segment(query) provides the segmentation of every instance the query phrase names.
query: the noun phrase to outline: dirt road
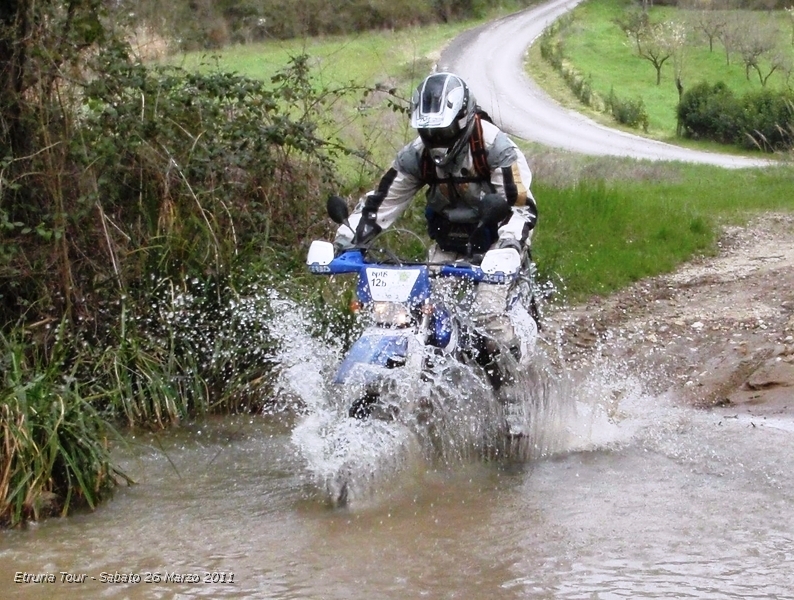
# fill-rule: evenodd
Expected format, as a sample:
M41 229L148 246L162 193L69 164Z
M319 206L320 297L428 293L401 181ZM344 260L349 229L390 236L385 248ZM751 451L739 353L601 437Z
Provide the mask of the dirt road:
M642 377L653 394L670 394L677 401L718 411L728 418L765 419L784 414L794 417L794 214L770 214L758 218L746 228L728 228L721 239L719 256L690 263L675 273L643 281L622 292L605 299L595 299L581 306L550 315L550 320L563 339L571 365L583 367L598 357L608 357Z
M653 160L669 160L710 164L731 168L769 165L765 160L697 151L663 143L602 126L578 113L561 107L527 76L524 67L526 50L541 34L546 27L566 12L573 9L582 0L552 0L466 32L454 40L444 51L437 64L437 69L455 72L465 79L479 102L506 131L515 136L549 146L586 154L622 156Z

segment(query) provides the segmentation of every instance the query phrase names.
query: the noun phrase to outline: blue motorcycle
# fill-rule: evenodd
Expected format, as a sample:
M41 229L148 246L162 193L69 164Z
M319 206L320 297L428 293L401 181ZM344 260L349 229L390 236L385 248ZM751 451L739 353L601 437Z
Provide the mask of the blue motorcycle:
M473 328L466 314L476 285L483 283L511 286L507 311L520 310L527 316L522 339L526 356L537 336L538 310L534 277L535 269L528 252L522 257L513 249L492 249L480 256L470 255L467 260L448 263L405 261L391 253L383 260L372 260L369 246L358 245L338 253L331 242L313 241L309 250L306 264L311 272L320 275L356 274L358 279L356 290L364 323L363 331L347 353L334 376L333 383L352 391L348 412L350 418L392 420L429 400L414 395L412 383L426 377L435 365L456 362L475 365L482 350L482 338ZM497 224L509 214L510 208L504 200L492 197L485 200L476 215L477 230ZM332 196L328 202L328 214L335 223L349 226L347 205L343 199ZM453 296L437 293L442 282L457 281L464 291Z

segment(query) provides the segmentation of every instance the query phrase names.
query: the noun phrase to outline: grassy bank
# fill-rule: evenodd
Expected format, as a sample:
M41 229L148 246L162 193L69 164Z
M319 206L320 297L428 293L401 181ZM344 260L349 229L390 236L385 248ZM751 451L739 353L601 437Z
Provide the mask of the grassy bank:
M534 243L541 273L556 283L561 281L563 297L572 302L591 295L609 293L642 278L670 271L693 257L714 254L722 225L746 222L753 215L763 211L794 210L790 193L794 170L791 166L764 169L728 170L707 166L639 162L613 158L573 159L543 152L533 159L531 149L528 153L536 175L534 191L539 203L540 217Z
M789 65L794 61L794 47L791 43L790 17L784 11L705 11L706 16L717 15L739 31L733 33L733 46L726 47L715 37L710 48L708 39L698 26L704 12L663 6L652 6L648 11L649 18L653 23L672 22L680 24L687 37L680 50L665 61L661 69L661 82L656 85L656 71L651 62L638 56L631 41L617 24L634 4L625 0L589 0L573 10L573 22L561 32L563 52L570 67L588 80L594 92L606 100L612 91L620 98L626 100L642 100L649 118L648 135L659 139L674 140L676 131L676 108L679 97L675 78L678 71L684 91L702 81L713 83L722 81L739 96L764 89L775 90L788 89L792 83ZM740 47L750 45L754 32L761 32L765 37L778 36L778 50L760 55L757 62L763 75L771 74L763 87L755 70L751 69L748 76ZM544 70L533 55L528 67L531 74ZM773 68L773 61L779 61L781 66Z

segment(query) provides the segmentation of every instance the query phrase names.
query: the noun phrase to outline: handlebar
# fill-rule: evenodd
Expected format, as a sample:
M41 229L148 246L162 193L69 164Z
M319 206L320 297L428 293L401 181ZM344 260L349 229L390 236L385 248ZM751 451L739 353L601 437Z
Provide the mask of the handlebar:
M508 249L492 250L487 253L480 265L462 261L452 263L423 261L406 261L396 265L380 262L367 262L363 249L349 249L334 257L333 246L328 242L317 241L312 244L307 261L308 269L315 274L328 274L362 273L365 269L381 267L388 268L420 268L426 271L428 277L451 277L466 278L476 282L500 284L510 283L517 277L520 267L520 258L514 250Z

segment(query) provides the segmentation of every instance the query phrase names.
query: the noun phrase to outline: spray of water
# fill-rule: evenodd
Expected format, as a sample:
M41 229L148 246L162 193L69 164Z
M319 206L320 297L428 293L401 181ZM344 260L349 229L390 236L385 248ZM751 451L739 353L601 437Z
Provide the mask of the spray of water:
M537 331L527 312L513 315L525 353L510 391L512 416L520 418L523 435L510 436L506 427L506 406L495 395L481 367L446 356L433 357L432 367L419 373L408 373L406 369L395 369L393 379L384 383L384 404L393 406L389 420L351 418L348 413L351 404L363 391L354 385L341 386L330 382L344 352L338 339L314 337L310 312L292 301L275 295L269 300L276 316L271 325L271 333L279 342L281 368L278 381L278 392L302 409L291 439L305 464L308 477L335 504L361 503L388 487L389 482L420 465L452 467L481 460L531 461L565 452L590 450L619 442L624 430L617 427L619 402L641 393L636 382L607 368L596 369L583 380L559 364L559 341L536 344Z

